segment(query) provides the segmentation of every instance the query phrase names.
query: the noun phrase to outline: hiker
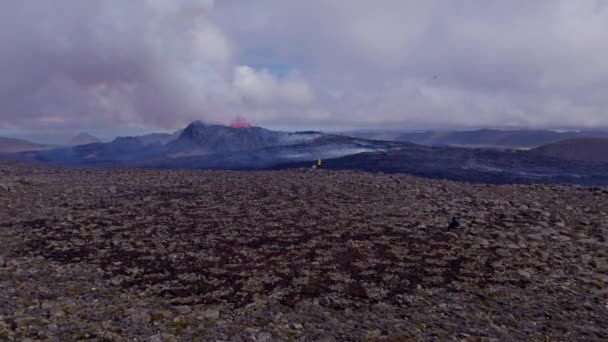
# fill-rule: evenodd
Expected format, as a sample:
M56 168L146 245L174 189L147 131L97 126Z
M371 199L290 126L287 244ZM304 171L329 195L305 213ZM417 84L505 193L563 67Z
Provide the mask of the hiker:
M321 159L318 159L317 164L317 168L320 169L322 168L322 163Z
M459 215L458 214L453 216L451 221L448 227L448 231L450 230L457 229L461 229L462 227L460 221Z

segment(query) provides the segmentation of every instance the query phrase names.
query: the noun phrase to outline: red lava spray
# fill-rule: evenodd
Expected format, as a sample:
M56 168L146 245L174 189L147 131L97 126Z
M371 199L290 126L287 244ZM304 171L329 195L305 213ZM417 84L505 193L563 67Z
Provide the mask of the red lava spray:
M249 128L254 126L245 119L241 117L238 117L231 122L230 127L235 128Z

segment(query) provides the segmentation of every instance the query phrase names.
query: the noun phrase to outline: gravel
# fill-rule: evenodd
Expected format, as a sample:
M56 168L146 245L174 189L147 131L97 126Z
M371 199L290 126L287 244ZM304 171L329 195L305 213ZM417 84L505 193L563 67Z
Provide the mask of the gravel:
M608 194L602 189L555 185L477 185L396 175L302 170L262 172L143 170L72 170L1 163L0 185L20 178L15 192L0 191L0 340L75 340L122 341L240 340L253 341L298 340L607 340L608 330ZM448 223L456 213L465 229L447 232Z

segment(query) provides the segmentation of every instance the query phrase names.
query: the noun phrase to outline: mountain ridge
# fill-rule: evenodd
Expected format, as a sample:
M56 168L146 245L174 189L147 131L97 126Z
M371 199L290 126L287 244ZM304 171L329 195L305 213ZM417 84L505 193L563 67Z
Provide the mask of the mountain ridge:
M10 155L14 159L65 166L82 167L121 167L252 170L282 168L309 167L318 159L323 159L323 167L328 169L368 171L394 173L408 173L433 178L440 178L481 183L523 183L530 182L553 183L569 183L585 185L608 185L608 163L592 163L576 160L563 160L536 154L532 151L421 145L412 143L376 140L316 132L292 132L274 131L259 127L233 127L193 122L178 133L116 138L108 143L99 143L41 151L26 152Z
M199 121L195 121L182 130L172 134L150 134L145 136L119 137L108 143L99 143L55 149L41 152L30 152L19 155L19 159L76 166L125 166L148 167L233 168L246 169L270 167L276 164L292 161L315 160L319 158L339 157L347 154L388 149L403 145L399 143L384 142L312 132L292 132L274 131L259 127L235 127L205 124Z
M90 144L95 143L100 143L101 141L100 139L88 133L84 132L82 132L71 138L68 145L73 146Z
M554 143L541 146L532 150L531 153L538 156L551 157L563 160L574 161L597 162L603 162L608 163L608 138L579 138L575 139L569 139Z
M17 153L29 151L50 149L57 147L55 145L51 145L38 143L22 139L0 137L0 153Z
M392 140L390 141L410 142L423 145L440 146L481 147L488 148L515 149L528 149L563 140L586 137L608 137L608 132L596 131L566 131L562 132L547 130L509 130L487 129L476 129L478 130L458 131L428 131L420 132L376 131L363 131L347 132L343 134L371 139Z

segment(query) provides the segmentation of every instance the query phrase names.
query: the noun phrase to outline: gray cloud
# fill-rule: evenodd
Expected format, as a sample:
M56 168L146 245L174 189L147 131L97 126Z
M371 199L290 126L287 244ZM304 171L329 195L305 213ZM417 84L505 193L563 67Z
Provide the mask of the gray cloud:
M334 119L341 116L348 120L372 124L387 121L419 126L508 126L595 127L608 125L608 116L605 111L608 100L602 96L608 83L608 35L608 5L601 1L458 1L426 1L423 6L419 1L316 1L298 2L268 0L252 2L245 9L240 1L219 9L219 15L242 24L225 27L229 37L237 42L246 58L259 58L258 62L287 64L292 60L300 60L303 73L314 83L313 88L318 92L333 94L319 105L321 110L331 112ZM259 45L271 49L272 53L256 54ZM254 13L235 19L235 13Z
M0 128L101 127L110 130L123 126L171 129L194 119L225 122L239 114L269 127L413 127L520 127L585 128L608 127L608 99L605 95L608 85L608 4L600 0L477 1L337 0L284 1L204 0L143 0L138 2L115 0L32 2L10 0L0 3L0 118Z
M0 17L0 70L3 77L0 81L0 102L2 106L2 124L29 127L74 125L111 127L115 125L150 123L158 125L172 125L179 116L204 115L204 108L199 108L196 98L203 99L218 90L216 79L224 80L222 75L231 57L231 50L221 31L207 18L212 4L208 1L182 1L175 5L169 1L153 0L134 2L114 0L94 0L90 1L61 0L50 2L38 2L6 1L1 4Z

